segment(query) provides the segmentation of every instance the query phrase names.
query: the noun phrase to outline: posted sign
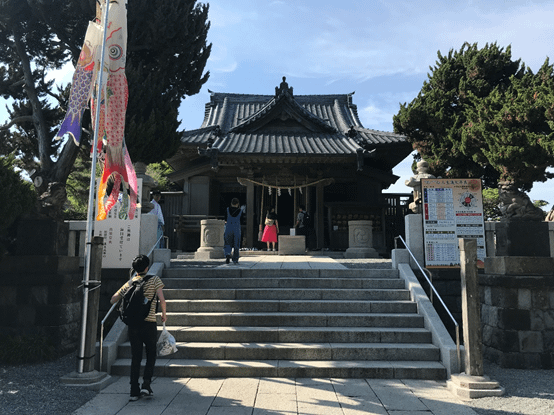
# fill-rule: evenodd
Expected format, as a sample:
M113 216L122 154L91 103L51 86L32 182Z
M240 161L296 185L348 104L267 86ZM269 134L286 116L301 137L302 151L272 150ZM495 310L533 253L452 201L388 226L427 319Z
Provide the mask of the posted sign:
M482 188L481 179L421 179L423 207L423 223L425 254L425 262L427 267L447 267L460 265L458 238L469 238L477 240L477 253L478 267L484 267L485 249L485 240Z
M120 201L114 205L114 206L108 213L107 219L100 221L95 221L94 228L94 236L102 236L104 241L102 259L102 268L130 268L133 258L139 253L141 209L138 206L135 213L134 219L119 219ZM137 179L138 183L138 200L141 200L142 188L142 179ZM97 207L95 203L95 214Z

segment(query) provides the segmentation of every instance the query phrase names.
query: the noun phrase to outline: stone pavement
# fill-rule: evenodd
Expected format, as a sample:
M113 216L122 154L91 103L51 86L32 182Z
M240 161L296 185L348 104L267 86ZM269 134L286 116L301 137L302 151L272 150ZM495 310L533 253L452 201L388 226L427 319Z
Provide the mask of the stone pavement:
M128 378L122 377L103 390L93 399L72 414L77 415L225 415L290 415L294 414L327 415L476 415L475 411L451 394L443 381L379 379L311 379L263 378L156 378L153 382L154 397L150 399L143 398L134 402L129 402L129 387Z
M175 378L157 377L153 382L154 397L150 399L143 398L135 402L129 402L129 378L121 377L104 389L93 399L72 414L77 415L251 415L297 415L302 414L317 415L476 415L478 414L447 390L445 381L382 379L333 379L243 378ZM241 255L239 265L221 265L217 268L292 269L347 269L342 264L326 256Z

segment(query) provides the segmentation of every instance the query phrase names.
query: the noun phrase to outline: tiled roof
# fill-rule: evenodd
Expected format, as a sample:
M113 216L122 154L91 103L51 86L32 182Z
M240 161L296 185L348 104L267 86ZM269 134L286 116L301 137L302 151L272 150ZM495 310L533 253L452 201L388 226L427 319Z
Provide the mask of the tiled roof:
M290 87L284 81L285 89L276 89L276 95L262 95L219 93L211 92L210 102L206 104L204 121L199 129L186 131L182 135L181 143L185 146L212 146L218 149L219 155L232 154L284 155L315 156L320 155L353 156L363 149L387 148L391 145L407 144L406 138L401 135L364 128L359 119L356 106L352 102L353 93L330 95L293 95ZM406 146L406 156L412 150Z
M219 149L220 154L245 154L290 155L351 155L356 153L356 149L360 147L350 138L333 134L299 134L281 133L273 134L229 133L225 137L215 140L213 146Z

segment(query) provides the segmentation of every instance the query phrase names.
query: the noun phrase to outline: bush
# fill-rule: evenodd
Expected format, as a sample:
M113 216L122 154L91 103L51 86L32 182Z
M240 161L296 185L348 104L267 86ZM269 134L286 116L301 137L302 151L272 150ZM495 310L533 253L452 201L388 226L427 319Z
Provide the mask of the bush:
M3 207L0 213L0 255L5 251L10 241L8 233L9 228L17 219L31 211L34 207L36 202L36 194L31 183L23 180L19 174L14 168L14 163L15 157L11 155L9 156L0 156L0 182L2 186L4 201Z
M30 336L18 335L7 335L0 337L0 363L13 365L31 363L35 363L53 360L56 356L55 347L51 339L43 335L34 335Z

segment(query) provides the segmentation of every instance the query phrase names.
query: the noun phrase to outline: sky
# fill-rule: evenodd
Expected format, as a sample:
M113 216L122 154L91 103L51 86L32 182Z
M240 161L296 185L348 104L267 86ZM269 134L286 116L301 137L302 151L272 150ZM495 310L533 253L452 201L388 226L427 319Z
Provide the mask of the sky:
M343 94L355 92L353 99L364 127L384 131L393 131L392 118L399 110L400 104L412 101L420 90L437 58L437 51L446 54L452 49L459 50L464 42L477 43L481 47L494 42L503 47L511 46L513 59L520 59L536 73L547 57L554 57L554 2L547 0L285 0L209 0L209 19L211 24L207 41L212 44L212 52L206 66L211 75L198 94L185 99L180 108L181 129L198 129L203 121L205 103L209 102L209 91L272 95L284 76L296 95L317 94ZM412 174L410 156L392 171L401 178L386 191L406 193L412 191L404 183ZM548 201L547 210L554 202L554 179L544 183L536 183L530 194L531 200L542 199ZM62 83L71 81L72 68L51 75ZM0 121L4 106L0 98Z

